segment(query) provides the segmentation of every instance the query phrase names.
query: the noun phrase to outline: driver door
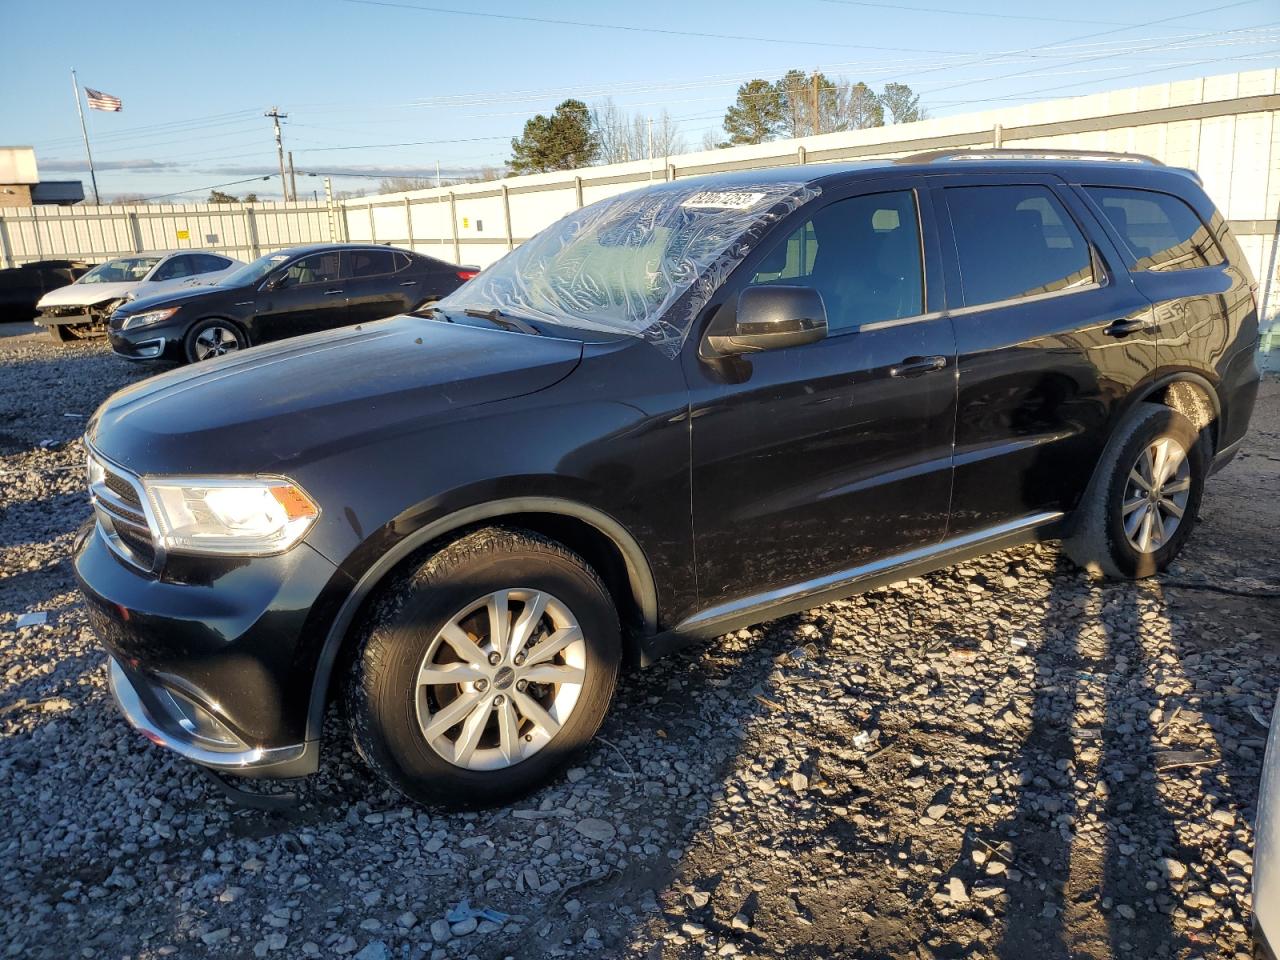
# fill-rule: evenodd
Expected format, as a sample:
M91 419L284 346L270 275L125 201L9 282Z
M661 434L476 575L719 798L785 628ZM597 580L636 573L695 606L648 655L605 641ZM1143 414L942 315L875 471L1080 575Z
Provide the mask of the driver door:
M697 342L683 351L691 392L692 508L700 605L707 610L724 604L726 611L772 591L785 591L815 579L836 576L905 551L939 543L948 525L955 410L955 341L950 321L942 313L942 273L928 196L912 178L894 178L801 209L778 226L730 278L724 309L732 309L741 288L759 284L806 285L821 293L828 317L829 336L813 343L710 361L699 358Z
M254 342L267 342L346 325L349 321L349 308L341 270L342 256L338 249L305 255L284 267L284 284L268 290L269 283L260 291L254 325ZM280 275L278 270L272 277Z

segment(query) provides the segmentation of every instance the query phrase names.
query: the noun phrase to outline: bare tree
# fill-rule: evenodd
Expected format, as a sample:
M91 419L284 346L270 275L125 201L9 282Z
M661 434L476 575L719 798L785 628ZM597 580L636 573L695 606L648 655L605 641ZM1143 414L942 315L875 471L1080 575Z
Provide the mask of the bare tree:
M380 180L377 190L379 194L397 193L431 188L435 186L434 178L418 177L393 177Z
M864 129L884 125L884 107L879 97L864 82L852 83L842 80L837 86L835 111L838 121L836 129L845 130Z
M703 133L700 143L701 150L706 151L714 150L726 145L722 142L715 129L706 129Z
M607 164L643 159L649 157L650 141L650 124L652 124L652 150L655 158L684 152L687 148L677 125L665 109L657 116L651 118L641 113L629 114L619 109L609 97L596 103L592 109L592 124L600 145L598 162Z
M893 124L912 122L927 119L927 113L919 104L920 97L907 85L899 83L888 83L885 87L880 99Z

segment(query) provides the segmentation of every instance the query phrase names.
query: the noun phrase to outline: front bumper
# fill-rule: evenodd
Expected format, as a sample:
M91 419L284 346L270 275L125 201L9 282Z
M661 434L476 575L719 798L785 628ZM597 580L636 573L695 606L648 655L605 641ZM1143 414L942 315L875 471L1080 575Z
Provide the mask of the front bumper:
M113 352L127 359L134 360L145 360L156 359L164 355L171 341L163 335L150 335L136 339L126 337L120 331L108 329L108 338Z
M318 744L313 741L268 748L251 746L233 733L217 717L194 702L163 686L132 679L116 659L108 657L109 687L117 705L129 723L155 744L170 749L192 762L230 774L280 777L285 778L309 774L316 769Z
M346 588L334 565L304 543L279 556L254 558L171 558L160 576L134 567L111 550L98 526L90 524L83 529L74 547L73 564L91 625L111 657L112 689L128 720L151 740L198 763L235 774L281 777L306 775L317 768L318 744L307 740L307 718L319 649Z
M49 326L89 324L102 322L102 317L86 311L71 313L62 313L58 314L42 312L35 319L36 325Z

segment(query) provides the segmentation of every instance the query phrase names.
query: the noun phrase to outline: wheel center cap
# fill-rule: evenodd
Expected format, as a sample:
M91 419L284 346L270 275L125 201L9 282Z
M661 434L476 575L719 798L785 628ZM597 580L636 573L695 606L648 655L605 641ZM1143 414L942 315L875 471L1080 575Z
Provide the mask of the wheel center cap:
M513 683L515 679L515 672L513 668L509 666L504 666L494 675L493 684L496 690L504 690L510 687Z

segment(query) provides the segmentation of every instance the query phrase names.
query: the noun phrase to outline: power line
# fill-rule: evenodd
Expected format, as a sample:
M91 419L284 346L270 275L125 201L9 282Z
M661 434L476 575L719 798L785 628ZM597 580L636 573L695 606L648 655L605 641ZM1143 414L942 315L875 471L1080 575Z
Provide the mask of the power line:
M179 196L189 193L218 189L222 187L260 181L269 181L272 177L268 176L258 176L232 181L177 191L145 198L140 202L150 202L168 197Z
M1058 23L1079 24L1081 17L1061 18L1019 14L992 13L966 9L942 8L883 2L872 2L872 0L818 0L822 2L838 5L879 9L887 9L961 16L968 18L980 18ZM1098 23L1125 26L1141 26L1143 25L1094 19L1093 22Z
M543 24L695 38L756 42L800 46L834 47L899 52L930 53L957 53L962 51L854 44L809 40L791 40L779 38L691 31L614 24L485 12L401 3L390 0L342 0L347 3L409 10L421 12Z
M1016 78L1037 72L1036 68L1025 70L989 78L968 80L957 82L933 91L934 94L978 83ZM1056 66L1070 66L1099 61L1129 55L1125 53L1108 53L1070 61ZM1220 10L1249 3L1257 2L1257 0L1243 0L1214 9ZM1227 35L1257 28L1251 27L1221 32ZM1167 44L1159 44L1145 49L1154 50L1165 48ZM1194 64L1185 64L1188 66L1213 61L1198 61ZM1269 23L1259 26L1271 26L1275 24Z

